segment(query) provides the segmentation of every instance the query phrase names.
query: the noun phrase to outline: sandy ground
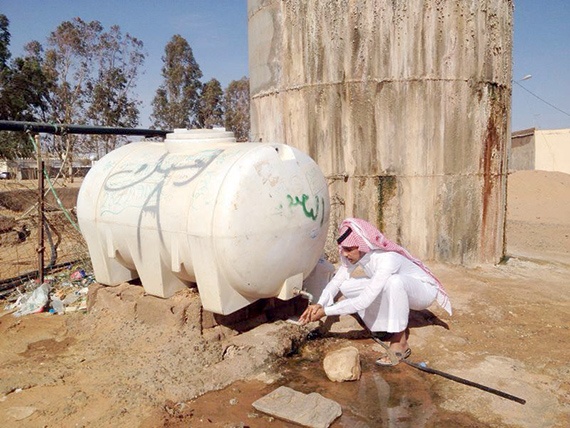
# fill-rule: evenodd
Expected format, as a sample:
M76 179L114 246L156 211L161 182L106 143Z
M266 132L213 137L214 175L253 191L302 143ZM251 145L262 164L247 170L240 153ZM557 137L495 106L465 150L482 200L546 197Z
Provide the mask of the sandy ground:
M112 288L91 285L88 312L62 315L37 314L16 318L6 312L0 316L0 427L130 427L286 427L292 425L256 412L250 403L283 384L305 393L315 391L342 404L343 414L332 427L424 426L429 427L570 427L570 366L568 362L570 334L570 175L524 170L509 176L507 262L496 266L462 267L430 264L450 293L454 309L452 318L435 306L412 317L411 360L495 388L526 400L525 405L400 364L394 368L378 368L373 365L378 346L365 336L351 317L340 317L326 338L305 342L308 329L259 313L249 326L220 322L201 310L198 294L190 289L167 301L143 295L141 287L126 284ZM363 376L359 382L329 383L322 371L322 358L327 351L350 344L361 350Z

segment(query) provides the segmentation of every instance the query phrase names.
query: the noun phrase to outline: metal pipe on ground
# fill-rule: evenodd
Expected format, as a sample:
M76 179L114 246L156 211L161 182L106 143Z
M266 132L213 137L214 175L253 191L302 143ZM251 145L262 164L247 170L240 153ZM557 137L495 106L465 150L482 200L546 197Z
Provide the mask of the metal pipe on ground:
M504 392L469 380L434 369L428 367L420 364L409 361L405 359L400 360L410 366L430 374L435 374L454 381L460 383L477 388L482 390L502 397L519 403L524 405L526 402L526 400Z

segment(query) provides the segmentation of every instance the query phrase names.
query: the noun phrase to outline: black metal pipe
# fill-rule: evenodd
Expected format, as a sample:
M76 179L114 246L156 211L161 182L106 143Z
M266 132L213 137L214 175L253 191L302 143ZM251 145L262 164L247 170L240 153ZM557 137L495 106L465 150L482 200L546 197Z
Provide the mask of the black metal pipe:
M0 120L0 131L27 131L35 133L46 133L58 135L73 134L81 134L104 135L110 134L119 135L135 135L149 137L164 137L172 131L152 129L145 129L97 126L83 125L53 124L36 122L16 121L10 121Z
M482 390L499 396L516 402L524 405L526 402L526 400L510 394L472 381L434 369L409 361L406 359L402 359L401 361L412 367L431 374L435 374L456 382L460 383L477 388Z

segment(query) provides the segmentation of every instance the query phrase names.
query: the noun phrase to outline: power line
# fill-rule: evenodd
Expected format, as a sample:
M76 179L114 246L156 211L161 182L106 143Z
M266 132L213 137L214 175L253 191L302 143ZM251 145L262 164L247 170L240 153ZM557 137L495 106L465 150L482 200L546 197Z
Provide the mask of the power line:
M570 114L564 111L532 92L516 81L512 81L524 90L532 95L541 101L555 109L560 112L570 117Z

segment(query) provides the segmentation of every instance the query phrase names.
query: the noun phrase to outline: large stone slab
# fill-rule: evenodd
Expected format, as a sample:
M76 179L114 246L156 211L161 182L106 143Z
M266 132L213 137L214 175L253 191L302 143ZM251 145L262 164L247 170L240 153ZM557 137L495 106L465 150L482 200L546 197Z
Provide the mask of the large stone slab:
M305 394L284 386L281 386L269 394L257 400L252 404L254 408L260 411L285 420L296 423L303 426L314 428L328 428L332 422L342 414L341 406L333 400L328 399L317 393Z

